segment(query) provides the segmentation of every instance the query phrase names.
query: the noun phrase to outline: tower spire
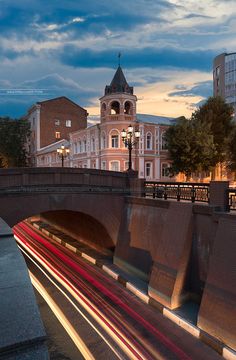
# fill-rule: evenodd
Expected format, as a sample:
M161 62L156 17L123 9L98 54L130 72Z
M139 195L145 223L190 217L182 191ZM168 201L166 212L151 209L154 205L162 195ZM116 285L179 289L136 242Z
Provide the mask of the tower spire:
M118 54L118 65L120 68L120 63L121 53L120 51Z

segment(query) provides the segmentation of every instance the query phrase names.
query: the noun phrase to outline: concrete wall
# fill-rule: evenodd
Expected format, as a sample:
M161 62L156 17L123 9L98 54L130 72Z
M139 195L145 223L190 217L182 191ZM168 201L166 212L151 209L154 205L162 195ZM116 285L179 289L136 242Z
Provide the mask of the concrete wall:
M48 360L49 358L47 349L45 344L46 336L30 280L25 262L16 244L11 230L4 221L0 218L0 310L0 357L6 359L21 359Z
M193 204L181 202L135 198L127 198L114 258L114 262L125 270L147 281L149 296L162 305L173 309L178 307L189 299L199 302L200 307L198 319L198 326L209 334L236 350L236 270L235 265L236 243L236 214L215 212L215 206Z

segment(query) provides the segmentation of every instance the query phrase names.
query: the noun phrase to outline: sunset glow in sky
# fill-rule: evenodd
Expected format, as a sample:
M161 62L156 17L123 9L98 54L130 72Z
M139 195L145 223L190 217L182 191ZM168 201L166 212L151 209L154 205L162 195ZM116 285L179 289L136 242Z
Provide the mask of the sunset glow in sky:
M143 113L177 117L181 115L189 116L199 102L212 94L212 62L214 57L221 52L236 52L236 0L227 0L227 4L222 0L137 0L118 1L114 0L92 0L88 1L76 0L47 1L43 0L0 0L0 116L8 115L14 117L22 116L33 103L58 96L66 96L86 108L91 115L99 113L99 99L103 94L105 85L110 83L118 63L117 53L122 52L121 65L128 81L138 98L138 112Z

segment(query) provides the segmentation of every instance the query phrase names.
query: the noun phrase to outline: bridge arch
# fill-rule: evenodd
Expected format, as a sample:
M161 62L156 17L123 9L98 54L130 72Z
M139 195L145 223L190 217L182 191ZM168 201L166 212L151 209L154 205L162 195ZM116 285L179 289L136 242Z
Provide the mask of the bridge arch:
M96 227L100 229L101 233L105 236L104 240L108 247L114 247L117 241L120 228L120 224L124 200L123 196L116 196L112 195L87 193L75 194L56 193L43 194L45 193L37 194L25 195L26 194L7 196L0 198L0 217L11 227L28 218L37 214L47 214L59 211L65 215L68 221L69 218L67 214L72 214L74 220L76 214L84 219L88 226L96 225Z

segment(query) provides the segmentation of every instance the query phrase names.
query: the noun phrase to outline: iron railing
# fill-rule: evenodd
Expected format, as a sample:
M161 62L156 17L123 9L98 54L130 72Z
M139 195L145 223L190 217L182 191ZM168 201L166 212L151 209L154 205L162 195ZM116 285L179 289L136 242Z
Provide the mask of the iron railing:
M144 190L145 197L168 199L175 199L178 201L182 200L194 202L202 202L209 203L209 183L184 183L174 182L176 183L170 182L159 182L145 181L145 192Z
M236 210L236 188L230 188L227 190L227 194L228 202L229 210Z

